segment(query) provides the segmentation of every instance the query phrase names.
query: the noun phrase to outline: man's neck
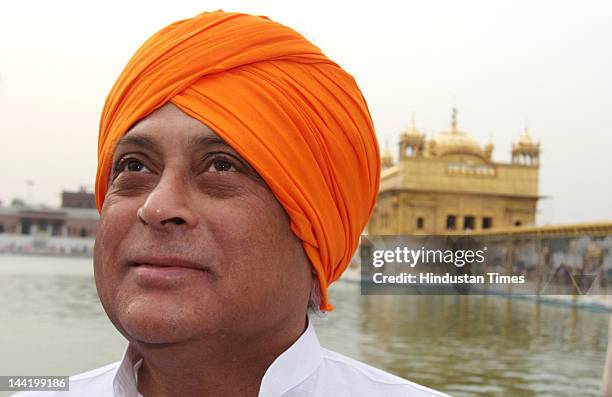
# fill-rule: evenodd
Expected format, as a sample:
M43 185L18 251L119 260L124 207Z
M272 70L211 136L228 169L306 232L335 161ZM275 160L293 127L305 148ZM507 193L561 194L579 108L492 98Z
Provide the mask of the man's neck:
M284 324L276 329L258 335L244 336L231 336L225 335L177 344L152 345L135 342L135 347L143 358L143 363L138 372L138 390L143 396L150 397L201 396L258 396L261 381L266 371L276 358L291 346L304 332L306 321Z

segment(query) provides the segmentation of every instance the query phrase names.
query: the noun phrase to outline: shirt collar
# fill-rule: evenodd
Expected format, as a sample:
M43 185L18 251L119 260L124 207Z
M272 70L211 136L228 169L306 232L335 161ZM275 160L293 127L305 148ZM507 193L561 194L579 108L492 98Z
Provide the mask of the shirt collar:
M290 347L274 360L263 376L260 388L259 397L275 396L279 396L303 382L317 369L321 362L323 356L321 347L313 326L312 320L308 319L307 329Z
M274 360L263 376L259 393L259 397L279 396L303 382L318 368L322 360L322 350L311 319L308 319L308 324L306 330L290 347ZM137 378L138 370L142 363L142 359L129 343L113 381L113 387L116 396L127 397L137 397L141 396L137 388Z
M113 381L114 395L122 397L139 397L142 395L138 392L137 385L137 380L138 370L142 363L142 359L130 343L125 351L119 367Z

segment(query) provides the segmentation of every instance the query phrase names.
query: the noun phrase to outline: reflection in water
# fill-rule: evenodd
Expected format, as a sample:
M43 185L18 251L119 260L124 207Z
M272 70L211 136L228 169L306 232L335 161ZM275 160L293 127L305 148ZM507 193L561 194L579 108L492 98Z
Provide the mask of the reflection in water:
M360 296L358 284L337 282L329 292L336 311L316 320L320 342L325 346L430 387L444 391L454 396L598 396L607 340L608 314L494 296ZM0 256L0 375L17 374L74 374L119 360L126 343L107 319L96 294L90 259Z
M455 396L598 396L606 351L608 314L551 305L537 304L531 301L492 296L360 296L358 284L338 283L332 289L331 298L336 308L335 312L318 321L318 333L324 345L427 386L444 391Z

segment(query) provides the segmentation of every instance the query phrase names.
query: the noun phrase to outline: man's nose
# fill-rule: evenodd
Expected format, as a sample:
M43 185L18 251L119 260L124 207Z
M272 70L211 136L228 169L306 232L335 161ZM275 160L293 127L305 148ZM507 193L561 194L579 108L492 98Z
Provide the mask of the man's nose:
M199 217L197 213L190 204L188 194L188 185L181 176L169 174L171 175L163 175L156 186L149 194L143 205L137 210L137 217L143 224L156 229L166 230L170 227L179 225L190 228L197 226Z

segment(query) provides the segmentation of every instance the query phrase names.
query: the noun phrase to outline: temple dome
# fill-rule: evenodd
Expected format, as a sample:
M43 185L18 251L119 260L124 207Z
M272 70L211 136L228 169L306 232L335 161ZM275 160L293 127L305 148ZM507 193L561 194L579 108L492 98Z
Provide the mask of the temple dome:
M403 135L415 137L421 137L425 134L423 134L413 125L412 125L402 132Z
M435 149L436 156L442 156L452 154L465 154L472 155L483 158L484 156L483 150L476 140L464 132L456 130L452 130L436 135L432 139Z
M457 125L457 109L453 108L452 112L451 131L444 132L433 137L430 143L430 152L434 155L438 157L449 155L472 155L484 160L488 158L486 151L480 146L478 142L466 133L458 130Z
M529 147L535 147L539 146L538 142L535 141L529 134L526 128L522 134L520 136L516 144L516 146L528 148Z

